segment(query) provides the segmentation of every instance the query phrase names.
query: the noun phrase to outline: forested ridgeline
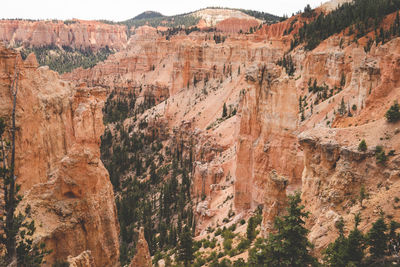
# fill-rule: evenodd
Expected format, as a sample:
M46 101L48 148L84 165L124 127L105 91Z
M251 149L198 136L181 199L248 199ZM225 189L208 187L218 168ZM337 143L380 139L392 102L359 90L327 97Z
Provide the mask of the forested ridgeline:
M111 50L108 46L97 51L93 50L89 48L81 49L76 49L68 46L64 46L60 47L53 45L47 45L49 46L31 47L23 47L20 51L22 58L25 59L30 53L34 53L40 66L49 66L50 69L56 71L61 74L68 72L80 67L86 69L94 67L99 62L106 60L109 55L114 53L115 51Z
M393 26L385 30L381 23L386 16L400 9L400 0L356 0L349 3L345 3L335 10L327 14L322 13L317 14L311 10L305 9L301 16L314 17L310 23L304 22L299 31L294 36L291 47L292 49L300 44L304 43L306 50L311 50L315 48L324 40L333 35L344 31L348 35L358 39L364 36L373 30L375 34L375 39L377 43L384 42L389 39L400 35L398 18Z

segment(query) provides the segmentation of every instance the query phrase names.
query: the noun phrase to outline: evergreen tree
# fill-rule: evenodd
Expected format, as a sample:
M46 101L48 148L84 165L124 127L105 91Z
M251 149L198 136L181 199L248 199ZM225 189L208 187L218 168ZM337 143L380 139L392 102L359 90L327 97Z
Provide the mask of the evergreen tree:
M397 101L394 102L394 103L386 113L385 116L388 122L394 123L400 120L400 107Z
M386 255L387 249L388 236L385 232L387 231L387 226L384 220L383 216L381 216L373 225L371 229L369 231L367 235L367 242L370 247L369 250L371 257L372 260L375 261L381 259Z
M367 150L367 145L365 140L364 139L359 143L358 150L358 151L362 152L366 152Z
M288 214L282 217L276 217L274 226L277 232L278 233L271 233L266 241L267 242L257 242L255 248L250 251L250 259L249 263L258 266L279 266L296 267L311 266L317 263L316 259L311 256L310 252L312 245L307 238L308 230L304 227L305 223L304 219L308 217L309 213L304 211L304 206L300 205L301 200L300 193L296 193L295 195L289 196L289 205L287 209Z
M343 96L341 102L339 109L338 110L339 114L343 116L345 114L346 114L346 107Z
M348 264L352 264L355 266L360 266L362 265L362 261L364 257L365 243L365 238L364 236L358 228L358 226L361 220L360 214L356 214L355 217L355 224L354 228L350 233L348 237L348 251L349 255L350 255Z
M255 218L251 216L248 222L246 233L248 240L253 241L256 236L256 231L255 231L257 224L256 226Z
M358 266L362 266L362 261L364 257L365 244L364 243L365 240L363 234L358 230L358 226L360 221L360 215L356 213L355 218L355 222L354 229L350 233L348 237L344 237L344 223L342 218L337 222L336 227L339 231L339 237L332 243L331 243L323 253L324 255L324 260L327 266L337 267Z
M192 232L188 226L186 225L183 229L179 239L178 255L178 259L184 263L185 267L190 265L194 257L193 254L194 253L193 248L193 243Z
M227 116L227 108L226 103L224 103L223 108L222 114L222 118L228 117Z

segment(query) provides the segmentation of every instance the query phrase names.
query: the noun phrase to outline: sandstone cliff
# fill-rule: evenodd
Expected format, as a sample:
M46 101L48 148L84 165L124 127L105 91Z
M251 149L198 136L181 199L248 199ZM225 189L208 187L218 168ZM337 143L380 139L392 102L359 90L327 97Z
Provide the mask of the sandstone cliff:
M0 95L0 117L10 117L11 107L11 98L9 88L16 64L20 73L19 88L17 99L17 115L16 166L17 183L21 185L21 193L24 197L20 205L21 209L28 204L32 206L32 216L36 225L35 242L44 241L47 249L54 251L46 258L49 266L57 260L64 261L70 256L74 257L89 249L97 266L113 266L118 264L119 247L118 240L119 228L111 183L109 181L108 173L99 158L99 141L104 128L102 121L102 109L106 93L103 89L76 88L61 80L57 74L44 67L39 68L32 54L23 62L16 52L0 47L0 70L1 74Z
M0 20L0 40L11 45L40 46L52 45L59 46L67 46L79 49L86 49L90 48L96 50L107 46L111 49L115 49L119 50L125 47L128 40L126 26L120 25L110 25L95 21L73 20L68 22L60 21L38 21L16 20Z

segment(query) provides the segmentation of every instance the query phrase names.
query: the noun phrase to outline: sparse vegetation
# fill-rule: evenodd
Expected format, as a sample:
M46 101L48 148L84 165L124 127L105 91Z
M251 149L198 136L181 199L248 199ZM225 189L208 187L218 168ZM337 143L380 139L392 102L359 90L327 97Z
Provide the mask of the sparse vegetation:
M290 76L293 76L295 71L295 66L291 55L284 55L282 59L278 60L277 64L285 69L286 73Z

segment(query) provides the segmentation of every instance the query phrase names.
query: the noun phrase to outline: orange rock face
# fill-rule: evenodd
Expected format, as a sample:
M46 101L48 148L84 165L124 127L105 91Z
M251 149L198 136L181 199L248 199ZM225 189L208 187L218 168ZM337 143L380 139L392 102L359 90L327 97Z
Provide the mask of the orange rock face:
M255 20L248 19L232 18L231 18L223 20L216 25L217 30L230 33L237 33L241 31L244 33L248 32L251 27L256 27L260 24L259 21Z
M286 177L282 176L278 176L275 170L272 170L269 175L266 185L266 190L264 206L263 212L262 231L262 233L265 239L272 230L273 232L274 221L276 216L281 216L285 210L287 202L286 189L288 185L288 181Z
M250 85L250 90L246 91L240 105L239 114L240 114L239 135L237 142L236 180L235 187L235 206L239 209L245 209L254 208L258 205L263 203L264 199L266 179L270 171L275 170L280 174L288 177L291 185L297 185L301 183L301 175L303 167L302 154L297 148L297 139L295 133L297 128L298 96L293 83L280 69L272 65L249 68L245 76Z
M73 257L69 256L68 259L69 266L74 267L94 267L96 266L90 251L84 251L79 255L75 257Z
M32 208L32 217L35 221L36 229L34 239L44 241L47 249L54 251L46 259L50 265L57 260L66 260L68 256L74 257L89 249L97 266L113 266L118 264L119 250L118 236L119 230L112 187L106 170L100 160L99 143L104 127L102 121L102 109L106 95L104 89L73 88L68 82L60 80L57 74L44 67L38 68L36 61L30 56L24 63L16 52L0 47L0 71L1 75L0 96L0 117L9 118L11 111L11 98L9 88L14 72L15 61L20 74L16 116L17 116L16 167L17 183L21 185L21 192L24 197L20 205L21 210L28 203Z
M125 47L127 43L126 27L119 25L111 25L93 21L74 20L67 24L62 21L36 21L14 20L0 20L0 41L6 42L10 44L21 44L33 46L43 46L47 45L68 46L75 48L91 48L96 50L107 46L110 48L119 50Z
M129 266L130 267L151 267L152 263L148 245L146 240L144 236L144 229L142 226L139 231L139 236L136 248L136 253L131 262Z

